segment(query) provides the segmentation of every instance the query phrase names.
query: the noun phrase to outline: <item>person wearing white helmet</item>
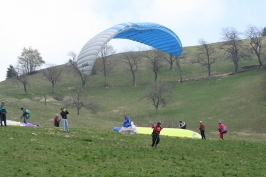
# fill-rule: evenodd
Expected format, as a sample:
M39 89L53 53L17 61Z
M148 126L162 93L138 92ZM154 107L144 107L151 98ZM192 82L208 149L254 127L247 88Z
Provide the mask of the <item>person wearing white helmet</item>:
M55 114L54 122L54 126L57 127L59 127L61 119L59 119L58 114Z

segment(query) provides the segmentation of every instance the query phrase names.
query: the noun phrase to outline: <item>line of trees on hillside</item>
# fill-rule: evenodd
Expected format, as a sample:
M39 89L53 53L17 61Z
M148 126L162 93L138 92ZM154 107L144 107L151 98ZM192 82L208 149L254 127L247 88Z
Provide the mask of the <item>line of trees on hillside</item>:
M239 61L242 59L249 59L253 54L257 59L259 68L263 67L263 58L265 54L265 39L262 38L266 35L266 28L261 29L254 26L248 26L245 32L242 33L233 28L226 28L222 29L221 36L223 41L219 43L209 43L203 39L199 39L199 46L197 46L196 58L189 59L191 64L197 63L205 68L206 66L208 78L211 78L211 67L218 59L227 59L233 62L234 68L233 74L239 72ZM186 51L185 51L178 57L153 48L148 48L137 51L126 50L119 56L126 65L126 69L132 76L132 86L136 88L137 82L136 74L138 71L138 67L142 61L146 61L154 75L154 78L146 92L144 98L152 102L157 114L159 105L165 106L169 102L171 90L171 85L163 81L158 81L158 76L165 65L165 63L169 64L169 70L172 70L174 66L177 66L179 71L179 82L183 81L182 77L181 62L187 60ZM35 73L45 62L38 51L38 50L30 48L23 48L21 55L18 58L17 64L14 68L11 64L8 68L6 78L14 78L15 82L23 84L24 93L27 94L28 76ZM98 55L98 57L94 64L92 74L102 73L104 79L103 84L104 87L109 87L108 78L112 73L114 69L114 65L110 59L116 52L111 44L105 44L105 45ZM52 85L51 93L55 93L55 85L61 81L62 68L59 67L53 64L48 64L47 66L43 71L43 75ZM85 75L78 69L77 62L77 54L71 51L68 55L68 63L71 67L74 75L80 77L80 89L81 91L85 90L86 84L89 80L89 76ZM76 105L77 111L79 115L80 104L73 100L73 105ZM217 54L223 52L223 56ZM73 99L75 96L71 95Z

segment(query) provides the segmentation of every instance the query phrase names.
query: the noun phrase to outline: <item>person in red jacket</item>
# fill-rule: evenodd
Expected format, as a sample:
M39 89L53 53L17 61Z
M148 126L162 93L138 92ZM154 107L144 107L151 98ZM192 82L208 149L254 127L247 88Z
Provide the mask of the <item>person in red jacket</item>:
M160 135L159 137L160 132L163 128L162 129L161 124L159 121L158 123L152 126L151 128L153 129L152 136L152 147L155 147L159 144L160 140Z
M202 137L202 139L206 139L205 134L205 125L201 122L203 121L199 121L199 125L200 123L199 127L200 133Z
M59 127L59 126L61 119L59 119L58 114L55 114L54 122L54 126Z
M225 125L223 124L221 124L223 123L219 121L218 123L219 127L218 129L219 133L221 139L224 140L223 134L227 133L227 129Z

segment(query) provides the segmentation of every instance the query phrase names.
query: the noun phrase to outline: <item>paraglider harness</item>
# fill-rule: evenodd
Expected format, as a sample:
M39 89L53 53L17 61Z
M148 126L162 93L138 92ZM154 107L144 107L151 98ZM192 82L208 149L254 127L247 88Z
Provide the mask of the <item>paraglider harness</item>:
M159 135L161 130L162 130L162 127L161 126L155 125L154 127L153 125L153 130L152 135L157 134L155 135Z
M227 133L227 128L223 123L220 129L219 127L219 132L221 132L223 134Z
M186 123L184 121L180 121L180 128L182 129L186 129Z
M23 111L23 116L22 114L21 119L22 117L26 117L26 119L29 119L31 115L31 112L30 111L26 109L24 113Z

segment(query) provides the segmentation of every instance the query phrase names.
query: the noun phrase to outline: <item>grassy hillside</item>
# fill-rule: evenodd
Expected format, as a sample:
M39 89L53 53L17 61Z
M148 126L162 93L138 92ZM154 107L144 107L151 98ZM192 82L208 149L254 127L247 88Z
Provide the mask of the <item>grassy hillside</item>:
M131 76L121 58L119 54L113 56L114 71L108 78L109 88L103 88L104 78L100 72L90 77L84 92L89 94L88 101L97 102L100 106L100 110L96 115L83 108L78 116L76 109L72 107L67 108L70 113L68 117L70 129L70 133L62 132L61 128L54 128L53 123L54 114L59 113L61 107L65 106L70 95L75 94L80 90L80 78L75 77L68 65L57 66L64 69L62 79L55 87L55 93L51 93L51 84L43 77L42 70L29 76L28 95L24 94L22 85L15 82L11 79L0 83L0 99L6 102L7 110L7 119L11 120L20 121L21 112L20 107L28 108L32 113L29 122L42 125L39 127L19 127L9 126L0 128L0 167L0 176L64 177L83 176L146 176L219 177L251 177L266 176L266 151L265 147L266 139L266 123L265 114L266 96L261 84L265 75L265 69L255 69L233 75L227 75L234 70L233 62L223 59L222 53L217 53L220 57L212 67L212 75L218 74L223 76L206 79L207 69L197 64L189 64L196 56L196 47L184 47L187 54L187 60L181 62L184 83L179 83L179 72L176 65L171 72L166 61L159 75L159 81L169 81L173 88L171 99L165 108L160 107L157 115L155 109L149 101L140 99L144 94L148 85L155 78L147 62L142 60L137 76L137 87L131 87ZM121 125L125 114L130 116L132 121L138 126L149 126L148 121L162 121L165 127L178 127L179 120L184 120L187 124L188 129L198 131L198 121L203 121L206 127L206 134L207 140L161 136L161 141L157 148L151 148L151 135L123 135L113 131L113 127ZM227 125L228 132L225 136L225 141L220 140L217 129L217 121L221 121ZM254 56L249 59L239 61L239 67L257 64L257 60ZM47 104L45 107L43 95L48 94Z
M154 76L146 60L142 61L140 68L137 74L137 87L131 87L131 77L130 73L126 71L126 67L118 54L113 56L112 60L115 64L114 71L108 78L109 88L103 88L104 78L100 72L95 75L90 76L90 81L87 83L85 91L91 96L87 99L99 102L100 108L100 113L94 114L82 108L80 116L76 115L76 108L68 108L70 113L69 118L69 122L70 128L107 129L111 131L114 126L121 126L124 115L128 114L137 126L148 126L147 122L152 121L164 121L168 126L177 127L179 120L184 120L188 125L188 129L197 131L199 119L203 121L207 128L206 132L207 138L218 139L217 130L217 123L220 119L227 125L229 132L226 138L231 140L235 139L255 141L265 141L266 131L263 125L266 123L265 114L264 98L260 83L266 71L258 69L248 71L234 75L223 77L215 77L209 80L204 78L207 74L207 70L203 67L196 64L189 64L189 62L182 62L181 66L185 82L179 84L179 72L176 66L171 72L166 62L159 76L159 80L164 80L171 81L173 88L173 93L172 98L168 105L164 108L159 107L159 113L155 115L155 110L151 103L140 100L147 88L147 84L153 80ZM7 119L19 121L21 113L20 107L26 107L33 113L30 122L40 124L44 127L53 127L52 121L55 113L59 113L61 107L64 107L66 101L58 101L52 98L59 97L65 100L72 94L77 92L80 87L80 79L72 74L68 65L61 65L64 69L62 80L55 87L55 93L50 93L51 89L51 84L42 75L41 71L29 77L28 95L24 95L22 85L14 83L12 80L7 80L0 83L0 98L5 101L8 109ZM212 67L212 74L222 74L234 71L233 62L222 60L222 56ZM238 67L257 64L256 57L249 60L241 60ZM188 60L195 57L195 47L188 47L183 50L188 52ZM45 107L42 95L49 92L49 99L46 107Z

